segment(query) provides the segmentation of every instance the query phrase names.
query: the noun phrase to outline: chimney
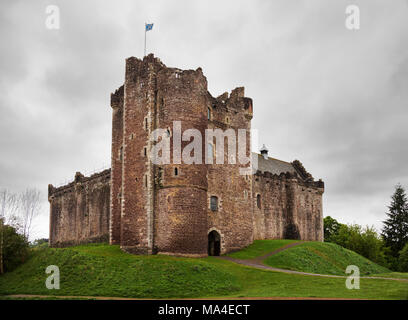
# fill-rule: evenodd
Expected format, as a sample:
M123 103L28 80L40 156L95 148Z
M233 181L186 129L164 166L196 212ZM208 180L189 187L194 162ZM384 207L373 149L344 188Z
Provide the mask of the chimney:
M268 158L268 150L265 145L264 143L262 147L260 150L261 155L267 160Z

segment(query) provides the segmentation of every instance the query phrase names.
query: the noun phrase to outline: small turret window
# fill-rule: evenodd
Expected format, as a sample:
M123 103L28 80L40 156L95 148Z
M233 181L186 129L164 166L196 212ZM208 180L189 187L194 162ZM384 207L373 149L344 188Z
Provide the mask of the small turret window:
M256 200L257 198L257 206L260 210L261 208L261 196L262 195L258 194Z
M211 196L210 201L210 207L212 211L217 211L218 209L218 197L216 196Z
M208 120L211 120L211 109L209 108L207 108L207 116Z
M123 159L123 146L121 146L119 152L119 160L122 161Z

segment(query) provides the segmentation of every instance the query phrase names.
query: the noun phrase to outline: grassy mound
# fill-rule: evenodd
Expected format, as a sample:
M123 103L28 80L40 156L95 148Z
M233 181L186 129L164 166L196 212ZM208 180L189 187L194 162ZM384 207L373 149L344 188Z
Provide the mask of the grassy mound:
M255 240L252 244L242 250L226 255L238 259L253 259L264 255L276 250L289 244L294 242L298 242L298 240Z
M201 259L178 258L165 256L140 256L128 254L121 251L119 246L101 245L88 245L62 249L38 249L27 262L12 272L0 277L0 294L15 294L20 293L95 296L110 296L150 298L193 297L223 295L239 290L239 285L232 275ZM60 270L60 290L48 290L45 286L46 275L45 270L48 265L57 265Z
M306 242L280 252L267 258L264 262L267 265L279 268L314 273L334 275L345 275L346 266L353 265L358 266L360 270L360 275L367 275L389 273L388 269L382 267L354 252L332 243L312 242Z
M290 274L257 269L214 257L196 259L164 256L139 256L127 254L121 251L118 246L98 245L86 245L63 249L44 249L36 250L31 258L26 263L15 270L0 277L0 299L10 299L1 295L10 294L56 296L90 296L146 298L179 298L248 297L323 297L377 299L408 299L408 282L377 279L361 279L360 290L347 290L344 278L330 278ZM258 256L281 247L285 243L266 240L266 243L260 242L244 250L244 256ZM57 290L48 290L45 286L46 277L45 270L48 265L59 265L61 276L61 288ZM23 296L19 299L33 299ZM270 248L265 252L262 248Z

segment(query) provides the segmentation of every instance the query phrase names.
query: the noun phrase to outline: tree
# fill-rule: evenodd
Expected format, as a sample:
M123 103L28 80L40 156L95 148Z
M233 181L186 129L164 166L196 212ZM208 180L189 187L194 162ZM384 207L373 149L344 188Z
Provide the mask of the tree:
M28 242L23 235L19 234L15 228L8 225L3 225L4 247L4 271L6 272L11 271L17 267L21 263L25 262L29 255L29 247Z
M330 216L328 216L324 218L324 241L329 242L331 242L333 237L338 234L339 229L341 225L338 221Z
M35 246L35 248L42 247L48 247L49 241L49 239L43 238L39 238L41 239L37 239L33 241L30 245L30 246L34 248Z
M6 224L13 226L18 232L19 226L18 220L19 221L17 214L19 206L18 199L17 195L9 192L6 188L0 191L0 274L4 273L4 263L3 259L4 255L4 229Z
M22 222L23 226L23 233L24 237L28 240L32 227L32 223L33 219L39 215L41 206L41 192L36 189L28 189L20 195L21 213Z
M364 228L357 224L349 224L351 225L340 224L337 233L332 235L330 241L355 252L381 265L388 267L389 265L386 255L386 249L384 241L376 231L374 227L365 226Z
M385 214L389 217L383 222L382 236L386 244L391 250L392 255L397 258L400 252L408 241L408 208L407 199L404 188L399 184L395 187L395 191L391 199L391 203L389 207L389 212Z
M400 252L400 255L398 260L399 270L399 271L404 272L408 272L408 242Z

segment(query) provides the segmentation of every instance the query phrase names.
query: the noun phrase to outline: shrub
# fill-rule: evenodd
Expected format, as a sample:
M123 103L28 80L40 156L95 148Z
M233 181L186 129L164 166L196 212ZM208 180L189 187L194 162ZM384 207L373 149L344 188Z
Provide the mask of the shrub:
M400 252L399 259L398 258L399 271L404 272L408 272L408 242Z
M3 264L5 272L11 271L26 260L29 255L29 245L27 241L23 235L17 233L16 229L14 227L7 225L3 225Z

